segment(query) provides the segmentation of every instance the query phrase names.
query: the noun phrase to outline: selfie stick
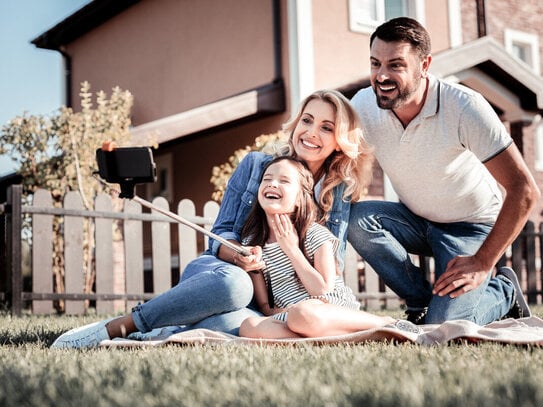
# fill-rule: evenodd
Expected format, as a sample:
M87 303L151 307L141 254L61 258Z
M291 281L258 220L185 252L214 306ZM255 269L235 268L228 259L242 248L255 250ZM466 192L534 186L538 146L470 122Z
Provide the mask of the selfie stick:
M156 211L177 221L178 222L204 234L218 241L222 244L230 248L240 254L244 256L250 256L251 254L248 250L242 247L238 246L206 229L183 218L169 211L156 206L149 202L141 198L135 195L130 199L146 207Z
M121 190L119 194L119 198L128 198L144 206L173 219L178 222L204 234L214 239L238 253L244 256L251 256L250 251L243 247L236 245L220 236L169 211L158 207L151 203L135 195L135 188L136 184L156 181L156 168L152 158L152 153L150 148L146 147L122 148L118 148L111 142L106 142L101 149L96 150L96 156L99 169L98 174L105 183L115 183L119 184Z

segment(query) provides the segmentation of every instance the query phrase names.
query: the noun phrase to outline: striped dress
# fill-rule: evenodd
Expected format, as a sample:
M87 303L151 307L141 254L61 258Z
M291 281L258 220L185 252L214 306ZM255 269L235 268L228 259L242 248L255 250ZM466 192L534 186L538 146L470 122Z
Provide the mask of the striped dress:
M271 284L275 306L283 308L307 299L316 297L311 297L297 275L288 257L281 249L278 243L266 243L263 248L263 259L266 265L263 271L264 278L268 286ZM307 230L305 245L311 264L314 262L314 254L319 247L324 243L332 240L335 254L339 243L336 237L326 228L319 224L315 223ZM351 289L346 286L341 276L337 275L335 280L334 289L330 292L318 297L325 302L359 310L361 304L357 302ZM282 321L286 321L287 315L287 311L273 315L274 318Z

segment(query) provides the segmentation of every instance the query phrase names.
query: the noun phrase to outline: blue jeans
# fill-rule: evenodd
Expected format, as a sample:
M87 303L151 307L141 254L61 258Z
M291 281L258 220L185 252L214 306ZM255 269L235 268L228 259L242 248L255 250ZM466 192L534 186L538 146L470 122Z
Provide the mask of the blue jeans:
M132 315L135 324L140 332L147 332L157 328L176 325L185 325L185 329L200 328L205 328L237 335L242 321L250 315L262 315L248 308L253 295L253 286L250 278L244 270L227 262L222 261L211 255L201 255L186 266L179 283L167 291L148 301L133 308Z
M431 293L432 287L419 268L412 263L408 253L435 257L435 279L445 272L447 263L453 258L459 255L471 255L475 253L486 238L493 225L462 222L444 224L429 221L414 214L403 204L394 202L374 201L365 201L352 204L349 225L348 240L365 261L367 261L389 287L400 297L405 300L407 309L418 310L428 307L425 323L441 323L447 320L467 320L483 325L499 319L509 311L514 300L514 289L511 283L501 278L491 278L490 274L486 281L475 289L453 299L448 296L440 297Z

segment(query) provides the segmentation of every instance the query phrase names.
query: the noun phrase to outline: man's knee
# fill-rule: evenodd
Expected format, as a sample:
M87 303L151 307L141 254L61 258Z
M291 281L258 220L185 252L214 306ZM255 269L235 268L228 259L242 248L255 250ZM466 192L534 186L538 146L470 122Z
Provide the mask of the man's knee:
M425 317L425 324L441 324L447 321L458 320L465 320L473 322L476 322L476 309L473 301L468 301L468 295L464 294L465 298L458 297L454 299L447 296L442 297L434 296L429 305L427 313Z

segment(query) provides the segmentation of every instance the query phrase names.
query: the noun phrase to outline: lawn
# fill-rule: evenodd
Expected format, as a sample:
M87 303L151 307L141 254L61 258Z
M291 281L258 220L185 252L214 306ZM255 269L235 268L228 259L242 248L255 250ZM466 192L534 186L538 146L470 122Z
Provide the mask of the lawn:
M320 406L471 406L516 407L543 406L543 348L503 345L487 343L477 345L457 343L446 346L426 347L418 345L377 342L358 345L324 346L171 346L149 349L54 350L47 348L59 334L72 327L93 321L97 317L33 316L14 318L0 313L0 406ZM539 306L533 310L536 315L543 316L543 307Z

